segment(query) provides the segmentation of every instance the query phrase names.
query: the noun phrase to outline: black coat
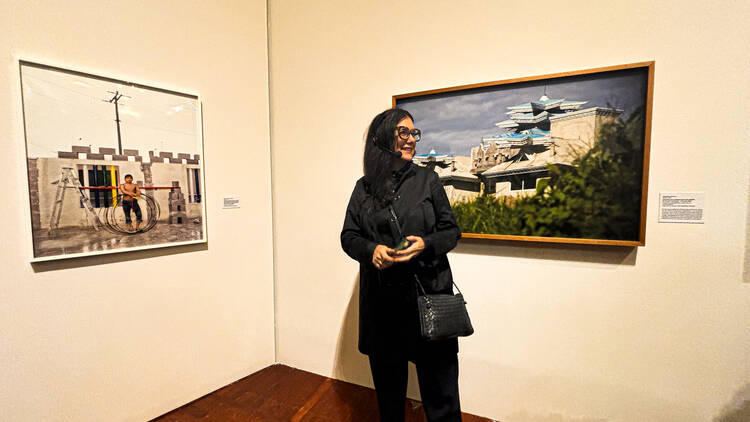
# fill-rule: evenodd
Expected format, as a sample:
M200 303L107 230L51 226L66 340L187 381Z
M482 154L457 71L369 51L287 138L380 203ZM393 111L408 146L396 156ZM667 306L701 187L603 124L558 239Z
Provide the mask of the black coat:
M398 263L382 271L376 269L372 263L373 251L378 244L394 247L399 239L399 233L388 208L372 209L372 198L366 193L364 177L357 181L346 211L346 215L341 235L342 248L351 257L360 263L359 324L359 336L358 349L365 354L385 354L407 356L410 360L426 353L448 352L457 353L457 339L427 342L420 337L416 300L417 291L414 273L418 276L427 293L450 293L452 289L452 276L446 253L454 248L461 235L450 207L449 201L436 173L432 170L410 163L395 175L395 197L393 207L405 236L412 235L423 237L425 248L421 254L406 263Z

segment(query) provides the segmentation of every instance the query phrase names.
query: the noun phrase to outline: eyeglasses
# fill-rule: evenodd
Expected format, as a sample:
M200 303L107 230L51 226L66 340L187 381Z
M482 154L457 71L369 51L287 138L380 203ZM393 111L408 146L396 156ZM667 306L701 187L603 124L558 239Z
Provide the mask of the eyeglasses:
M409 136L413 136L416 142L420 141L421 137L421 130L416 128L411 130L407 127L403 126L397 126L396 129L399 137L403 140L408 140Z

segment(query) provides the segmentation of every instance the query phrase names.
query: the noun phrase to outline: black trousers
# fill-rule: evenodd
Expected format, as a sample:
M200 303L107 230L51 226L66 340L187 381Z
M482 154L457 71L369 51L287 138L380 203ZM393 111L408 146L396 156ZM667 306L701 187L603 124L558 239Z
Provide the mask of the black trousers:
M417 369L418 381L423 407L429 422L461 422L461 413L458 388L458 365L457 354L451 353L417 359L413 360ZM405 417L405 409L408 374L408 358L380 357L373 355L368 355L373 379L375 385L381 422L403 422Z
M142 222L142 215L140 207L136 199L131 200L123 200L122 203L123 210L125 214L126 221L127 225L132 223L130 212L132 208L136 216L136 222Z

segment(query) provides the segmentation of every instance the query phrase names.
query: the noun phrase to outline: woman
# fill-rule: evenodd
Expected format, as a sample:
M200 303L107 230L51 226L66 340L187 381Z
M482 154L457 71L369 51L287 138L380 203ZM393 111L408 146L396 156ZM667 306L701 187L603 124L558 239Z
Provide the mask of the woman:
M360 263L359 351L368 355L377 395L381 422L404 421L408 361L415 362L423 405L428 421L461 421L458 391L457 339L427 342L421 338L416 299L418 294L414 274L428 293L452 293L452 276L446 253L455 247L460 234L447 197L437 175L433 170L415 165L412 161L421 133L414 125L412 116L406 110L390 109L377 115L369 126L364 154L364 176L357 181L348 206L341 236L342 247L347 254ZM403 237L408 241L406 249L396 250Z

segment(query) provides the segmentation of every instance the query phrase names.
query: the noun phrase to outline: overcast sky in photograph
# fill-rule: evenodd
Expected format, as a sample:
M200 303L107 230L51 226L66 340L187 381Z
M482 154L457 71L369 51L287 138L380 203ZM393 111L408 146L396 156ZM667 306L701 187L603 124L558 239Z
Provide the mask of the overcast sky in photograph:
M117 133L114 104L103 101L111 99L116 91L128 96L120 99L119 114L123 149L137 149L147 162L150 149L177 153L202 154L202 150L199 125L200 113L198 101L188 97L53 70L24 65L21 70L25 122L28 154L29 158L44 157L57 157L57 151L71 151L72 145L91 146L94 153L100 147L118 148Z
M437 153L468 156L472 147L479 145L482 137L500 134L504 131L496 127L495 123L508 119L507 107L522 104L538 99L546 92L550 99L560 98L572 101L589 101L579 109L611 106L624 110L624 116L628 115L638 107L645 104L647 73L643 68L639 69L609 72L598 74L497 86L456 93L446 93L398 100L397 106L408 110L415 118L415 127L422 129L422 139L417 145L417 154L429 153L433 148Z

